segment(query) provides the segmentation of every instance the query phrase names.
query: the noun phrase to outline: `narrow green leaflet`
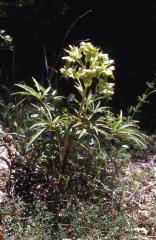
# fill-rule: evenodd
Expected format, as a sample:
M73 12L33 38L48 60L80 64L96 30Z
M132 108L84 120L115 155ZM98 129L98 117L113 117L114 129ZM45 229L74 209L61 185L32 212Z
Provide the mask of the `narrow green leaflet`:
M42 92L44 93L46 89L40 84L38 84L40 83L36 81L35 78L32 78L34 83L35 83L36 88L38 91L39 92L43 91Z
M41 130L34 135L33 136L27 146L27 149L29 149L30 145L32 145L35 140L46 130L46 128L42 128Z

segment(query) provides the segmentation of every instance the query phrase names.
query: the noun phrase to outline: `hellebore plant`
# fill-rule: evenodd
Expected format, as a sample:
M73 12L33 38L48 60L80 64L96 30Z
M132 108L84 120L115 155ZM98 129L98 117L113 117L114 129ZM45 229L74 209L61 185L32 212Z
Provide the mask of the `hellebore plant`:
M79 46L69 46L69 48L65 50L65 56L62 57L64 65L60 70L64 80L74 81L74 87L79 97L70 99L68 104L69 108L63 106L63 97L59 96L58 95L56 90L51 89L51 87L45 88L34 79L33 80L36 87L33 88L24 84L16 84L24 91L16 93L24 96L33 97L35 102L32 99L32 107L34 112L29 117L29 119L32 123L31 130L35 132L28 145L28 151L35 151L35 145L38 140L45 141L47 134L50 134L50 140L46 146L53 150L53 155L51 158L55 165L55 169L54 173L59 182L63 176L65 168L69 161L75 164L76 160L72 158L72 154L76 154L75 158L79 159L84 157L84 152L88 157L90 162L94 161L95 163L100 151L104 152L108 150L106 146L111 146L112 142L118 142L118 150L119 150L115 156L124 149L125 144L134 145L141 148L146 146L145 136L139 129L136 121L132 120L132 118L123 117L122 110L119 115L115 116L112 111L108 106L108 100L111 100L114 92L114 79L113 75L114 65L114 61L109 59L108 54L103 53L100 49L87 42L81 42ZM71 106L73 110L71 112Z

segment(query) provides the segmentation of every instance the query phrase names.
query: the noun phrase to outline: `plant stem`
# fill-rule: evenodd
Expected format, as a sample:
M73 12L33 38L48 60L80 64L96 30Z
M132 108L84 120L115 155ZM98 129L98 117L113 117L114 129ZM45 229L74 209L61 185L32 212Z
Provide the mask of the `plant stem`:
M86 100L87 92L87 87L85 87L84 90L82 97L82 99L79 110L77 115L78 117L79 119L80 117L83 112Z

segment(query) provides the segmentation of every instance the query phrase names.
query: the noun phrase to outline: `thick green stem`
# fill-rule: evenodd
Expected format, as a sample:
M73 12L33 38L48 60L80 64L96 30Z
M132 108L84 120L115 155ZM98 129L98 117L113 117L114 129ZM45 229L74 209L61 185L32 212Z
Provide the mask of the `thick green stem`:
M87 92L87 87L85 87L84 90L83 94L82 99L78 113L78 119L80 117L83 112L86 100Z
M66 165L69 152L70 152L71 143L72 143L74 137L73 134L72 130L73 126L76 122L77 120L74 119L74 120L69 126L67 130L67 132L64 139L64 144L62 152L60 155L61 167L61 173L62 173ZM86 101L87 91L87 87L84 87L84 91L82 96L82 100L80 104L79 110L77 116L78 119L81 118L82 113L83 113Z

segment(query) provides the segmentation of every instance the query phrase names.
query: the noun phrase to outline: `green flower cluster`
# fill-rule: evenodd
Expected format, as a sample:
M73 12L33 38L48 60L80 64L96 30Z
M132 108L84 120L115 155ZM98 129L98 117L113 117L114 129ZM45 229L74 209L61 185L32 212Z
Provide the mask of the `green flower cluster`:
M114 62L114 61L109 59L108 54L104 54L100 49L92 45L91 43L87 42L81 42L79 47L69 45L69 49L68 49L64 51L68 54L65 56L61 58L65 61L64 67L60 69L62 74L64 78L71 78L82 81L85 87L89 87L92 85L92 81L97 78L98 82L96 86L96 90L98 93L102 93L111 96L114 92L113 87L114 89L114 83L112 83L108 82L108 78L113 78Z
M13 39L12 38L10 35L6 35L5 30L0 30L0 38L4 40L6 44L11 44Z

